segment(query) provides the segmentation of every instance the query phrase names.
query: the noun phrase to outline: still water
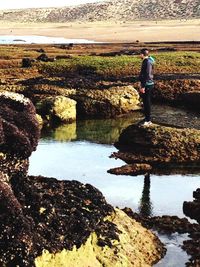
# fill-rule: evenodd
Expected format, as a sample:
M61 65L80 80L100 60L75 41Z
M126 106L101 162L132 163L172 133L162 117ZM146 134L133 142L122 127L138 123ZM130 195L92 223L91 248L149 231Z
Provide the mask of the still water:
M103 194L109 203L120 208L129 207L138 212L142 212L148 215L176 215L180 217L185 217L182 210L183 202L192 200L192 194L200 185L200 175L191 173L184 175L179 174L175 175L151 175L149 181L142 175L136 177L126 176L118 176L106 173L108 169L121 166L125 164L124 162L108 157L116 150L113 144L118 138L121 131L141 116L142 115L138 113L129 117L112 120L96 120L80 121L65 126L61 126L54 130L49 130L43 133L36 152L33 153L30 159L29 175L41 175L60 179L73 180L77 180L83 183L89 183L98 188ZM187 235L174 234L169 236L163 235L158 237L167 245L167 253L164 259L155 266L162 267L183 267L188 258L187 254L181 250L180 246L187 237Z

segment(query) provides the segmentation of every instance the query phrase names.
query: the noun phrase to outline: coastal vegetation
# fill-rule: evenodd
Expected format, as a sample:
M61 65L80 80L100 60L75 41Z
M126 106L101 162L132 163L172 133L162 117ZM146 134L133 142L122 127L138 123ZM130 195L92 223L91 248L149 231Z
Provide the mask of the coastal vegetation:
M100 76L105 79L109 77L122 78L127 76L136 75L140 68L141 60L138 55L119 55L117 56L75 56L71 58L67 59L57 60L54 62L40 63L38 67L40 73L50 76L61 76L65 77L71 74L95 74ZM200 54L197 52L188 52L184 51L170 52L151 52L156 61L155 70L156 74L173 73L198 73L200 66Z
M137 98L134 90L129 87L138 89L138 81L137 79L140 69L141 60L138 55L140 50L143 45L136 43L131 45L123 44L113 44L113 46L105 44L77 45L34 45L26 46L22 45L4 46L0 46L0 91L4 90L21 93L30 98L38 108L47 97L63 96L71 98L77 102L77 116L95 117L98 113L98 117L114 117L131 111L130 108L122 109L118 109L122 103L131 105L130 98L134 99L134 106L137 111ZM148 44L151 54L155 60L154 73L155 71L155 88L153 94L154 101L176 105L184 105L193 109L198 110L199 102L199 75L200 63L199 44L195 43L183 44L184 43L168 44ZM29 62L29 66L24 65L23 60ZM104 109L100 108L102 100L104 104ZM123 101L118 102L120 97L123 97ZM121 91L125 91L125 98ZM110 98L115 98L114 102ZM121 96L117 96L118 92Z
M18 45L20 46L0 46L0 79L5 79L13 76L19 80L39 77L44 76L47 78L54 77L67 78L74 75L82 75L92 80L96 76L102 79L117 79L125 82L126 77L134 79L138 75L140 67L141 60L138 55L140 48L143 44L128 45L113 45L113 52L109 45L84 45L86 46L75 45L69 50L67 46L51 46L45 45L42 50L38 45L28 46ZM176 75L180 74L184 75L188 74L191 77L199 72L200 64L200 55L198 51L198 44L185 46L182 44L175 44L172 50L171 44L148 44L152 55L156 61L155 66L155 75L157 79L164 75ZM33 60L32 67L28 68L21 68L23 58L28 58ZM54 62L43 62L36 59L42 54L41 50ZM171 80L172 76L166 77L165 79Z

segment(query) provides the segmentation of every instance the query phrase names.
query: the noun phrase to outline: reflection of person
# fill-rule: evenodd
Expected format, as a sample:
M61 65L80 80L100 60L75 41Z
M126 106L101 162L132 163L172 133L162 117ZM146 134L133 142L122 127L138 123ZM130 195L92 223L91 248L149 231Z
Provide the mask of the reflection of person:
M152 204L150 198L150 186L151 184L150 179L150 175L149 173L145 175L144 180L144 185L141 199L140 200L139 212L141 216L147 217L152 215Z
M143 102L144 113L145 117L143 126L148 126L152 124L151 121L151 97L152 89L154 88L153 73L153 66L154 62L155 62L153 58L149 56L149 52L147 48L141 50L140 56L142 59L143 60L139 77L140 83L141 83L140 94L142 98Z

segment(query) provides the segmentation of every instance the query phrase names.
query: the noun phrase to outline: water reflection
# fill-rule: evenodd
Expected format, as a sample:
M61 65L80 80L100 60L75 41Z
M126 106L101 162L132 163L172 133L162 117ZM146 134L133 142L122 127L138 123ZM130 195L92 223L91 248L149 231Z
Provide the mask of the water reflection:
M141 215L146 217L151 216L152 216L153 208L152 203L150 197L150 189L151 183L150 179L150 175L149 173L145 175L144 180L144 185L142 193L142 197L141 197L138 209L140 214Z
M72 141L77 139L77 126L75 121L74 123L63 125L60 126L55 129L51 134L54 140L56 140L62 142L66 142Z
M93 120L82 120L75 122L71 124L62 125L54 129L44 129L41 135L47 139L52 138L57 141L62 141L62 142L66 141L85 140L95 143L108 144L112 144L117 141L123 129L127 128L131 124L136 123L141 117L141 115L138 111L128 116L115 119L109 119L103 120L105 119Z

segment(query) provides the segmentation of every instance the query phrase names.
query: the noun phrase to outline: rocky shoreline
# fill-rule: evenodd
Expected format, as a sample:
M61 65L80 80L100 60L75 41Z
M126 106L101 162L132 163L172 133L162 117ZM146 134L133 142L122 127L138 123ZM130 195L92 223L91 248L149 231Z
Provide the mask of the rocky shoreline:
M111 266L111 264L118 264L130 266L150 266L161 259L165 252L163 245L155 235L130 218L122 211L114 208L106 202L101 192L91 185L73 181L59 181L53 178L27 176L28 164L28 159L31 153L36 149L39 137L39 126L33 104L26 98L16 93L1 93L0 97L1 109L1 138L0 149L1 153L0 176L1 181L0 192L1 205L0 210L1 223L0 236L0 262L2 266L63 266L63 262L69 266L74 266L81 263L82 267L94 264L93 266ZM85 251L89 251L90 258L85 257Z
M121 73L116 72L117 76L108 76L96 75L93 68L79 68L77 73L67 73L67 77L59 77L60 73L55 77L46 76L38 71L37 66L15 68L15 73L10 67L1 72L6 78L0 82L0 115L1 119L0 128L0 176L1 181L0 196L2 203L0 214L2 222L1 228L0 257L2 265L9 266L17 265L24 266L45 266L62 266L63 262L68 262L69 266L81 265L87 267L87 259L82 255L87 252L94 266L111 266L111 264L125 261L128 266L151 266L164 255L165 250L159 240L151 232L146 230L119 210L115 209L107 203L100 191L90 185L85 185L75 181L68 182L58 181L53 178L27 176L29 155L36 149L40 133L38 121L46 126L63 123L70 123L80 117L91 118L110 118L131 113L141 108L136 81L132 74L124 77ZM172 165L181 166L200 164L200 137L199 130L167 125L162 125L158 123L146 128L136 124L129 125L122 133L116 145L120 152L113 153L113 157L123 159L128 165L110 170L110 173L131 175L169 172ZM192 76L186 81L184 75L174 80L170 78L157 77L153 98L161 103L166 103L183 105L199 112L199 77L197 73L197 77ZM173 217L155 218L143 218L126 209L127 214L147 227L172 232L177 231L191 234L192 240L186 242L183 247L192 257L188 266L198 266L200 258L199 253L199 224L192 225L188 221ZM184 212L199 221L199 200L198 189L194 195L195 201L184 203ZM76 48L59 48L59 52L64 49L63 57L69 58L68 52ZM21 64L21 57L11 64ZM4 91L19 92L21 96ZM50 47L51 54L58 47ZM38 49L32 48L36 57ZM33 101L34 105L26 98L22 94ZM80 47L81 52L86 48ZM36 118L36 111L40 114Z

